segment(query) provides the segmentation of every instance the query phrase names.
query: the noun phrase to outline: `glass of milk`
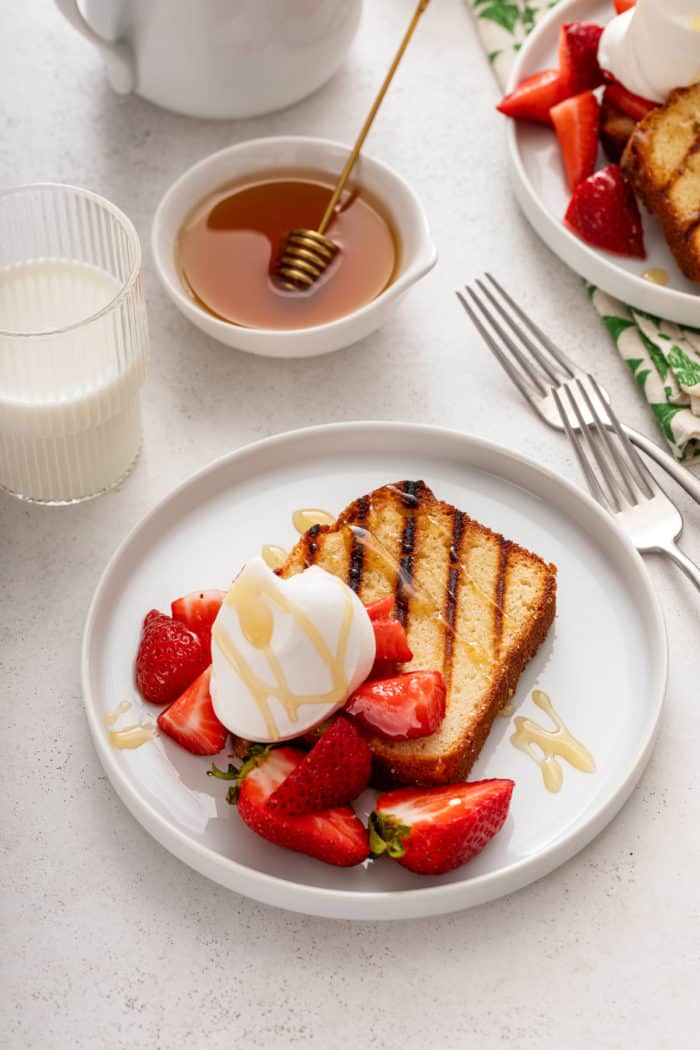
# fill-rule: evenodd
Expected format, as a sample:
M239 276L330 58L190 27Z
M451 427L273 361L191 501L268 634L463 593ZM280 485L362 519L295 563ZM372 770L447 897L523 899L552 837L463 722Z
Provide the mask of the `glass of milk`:
M132 222L110 202L84 189L55 184L33 184L0 192L0 487L22 499L51 504L65 504L91 498L119 484L135 464L142 444L140 397L148 350L148 334L141 273L141 247Z

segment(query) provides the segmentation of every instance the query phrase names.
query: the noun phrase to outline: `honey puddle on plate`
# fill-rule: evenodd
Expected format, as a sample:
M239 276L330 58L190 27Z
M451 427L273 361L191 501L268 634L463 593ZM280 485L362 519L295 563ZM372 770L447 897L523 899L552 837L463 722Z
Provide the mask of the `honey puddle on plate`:
M540 690L533 690L532 697L534 703L549 716L555 727L553 730L548 730L528 718L520 716L514 719L516 730L511 739L511 744L526 754L540 766L545 787L552 792L559 792L563 782L563 771L558 758L563 759L576 769L585 772L595 772L595 762L586 747L572 735L556 712L548 695Z

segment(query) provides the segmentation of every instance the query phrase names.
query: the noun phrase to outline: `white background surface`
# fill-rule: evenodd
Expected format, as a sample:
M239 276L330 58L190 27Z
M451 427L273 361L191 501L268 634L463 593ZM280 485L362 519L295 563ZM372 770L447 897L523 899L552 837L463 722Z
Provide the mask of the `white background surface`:
M0 1044L14 1048L194 1047L240 1043L269 1050L291 1047L499 1048L691 1048L696 1042L699 836L697 595L671 565L648 559L671 635L671 678L662 735L641 784L618 819L577 858L538 884L494 904L440 919L373 925L311 919L260 906L217 887L177 862L143 832L112 793L92 748L80 698L78 649L85 612L100 571L124 532L172 486L213 457L254 438L303 424L354 418L407 418L459 427L511 445L577 479L577 470L565 441L530 415L466 323L451 290L487 265L511 287L564 349L611 387L624 420L657 437L656 427L575 277L544 249L516 210L506 183L503 127L492 107L498 95L461 0L434 0L372 134L371 149L412 179L427 208L442 259L385 330L351 350L315 361L277 362L247 357L213 343L190 327L155 284L147 243L152 211L171 178L207 152L254 135L299 132L351 139L404 24L407 0L370 1L359 37L343 71L314 97L279 115L238 123L194 122L109 93L96 55L45 2L6 5L0 49L0 177L3 185L38 179L70 180L104 194L128 211L144 241L153 357L144 396L146 443L142 461L120 492L77 508L47 511L0 498L2 689L2 923ZM687 522L686 551L700 560L700 513L686 496L675 492Z

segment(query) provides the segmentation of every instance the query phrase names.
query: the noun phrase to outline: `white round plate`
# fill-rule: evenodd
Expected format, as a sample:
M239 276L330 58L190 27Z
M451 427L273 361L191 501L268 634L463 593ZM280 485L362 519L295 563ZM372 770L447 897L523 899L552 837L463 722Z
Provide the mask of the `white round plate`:
M344 423L292 432L248 446L212 464L177 488L132 531L112 558L99 583L88 614L83 643L83 688L89 724L99 756L115 789L137 820L165 847L190 866L223 885L261 901L296 911L338 918L379 919L425 916L468 907L509 893L548 873L587 844L617 812L632 790L649 755L660 714L666 678L666 641L660 609L639 555L591 499L544 468L495 445L450 430L402 423ZM296 537L290 520L294 509L312 506L339 512L349 501L381 484L408 478L425 480L437 494L559 566L558 616L549 636L522 677L515 698L518 712L548 723L529 695L535 686L547 690L563 720L593 753L598 771L586 775L566 765L560 794L546 792L538 765L511 745L512 721L499 717L470 778L511 777L517 782L510 814L502 831L473 862L443 877L419 877L385 858L353 869L338 869L267 843L248 830L225 801L226 783L205 776L210 760L188 754L161 736L132 751L112 748L102 717L126 697L135 699L136 715L158 713L134 698L133 665L144 614L153 606L167 612L171 599L195 589L226 586L241 564L266 542L291 547ZM372 791L360 799L362 816L372 807ZM136 721L132 710L121 724Z
M684 277L669 249L658 221L641 206L647 255L646 260L627 258L591 247L566 228L563 219L570 197L556 135L553 129L531 123L509 120L507 133L511 179L517 199L524 213L542 239L565 263L592 283L631 306L682 324L697 325L700 321L700 295L697 286ZM563 0L543 20L527 40L512 71L507 90L511 91L525 78L540 70L558 67L557 51L560 26L566 22L581 21L605 25L615 13L612 0ZM641 275L652 266L665 269L669 276L669 285L661 286L644 279ZM600 149L598 167L610 163Z

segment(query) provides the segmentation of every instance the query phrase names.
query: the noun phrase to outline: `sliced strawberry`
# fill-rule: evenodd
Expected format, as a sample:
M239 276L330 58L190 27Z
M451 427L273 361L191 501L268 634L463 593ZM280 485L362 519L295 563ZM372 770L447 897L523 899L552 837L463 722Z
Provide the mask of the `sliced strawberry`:
M444 718L446 709L446 690L441 672L415 671L384 679L371 680L362 684L351 697L344 710L366 727L391 739L402 740L425 736L434 733Z
M410 787L398 789L380 797L370 818L370 844L374 856L384 852L410 870L419 874L437 875L450 871L474 857L502 827L507 815L514 782L507 779L492 779L424 789Z
M384 598L379 599L365 606L370 620L387 620L392 618L395 608L395 599L394 595L390 595Z
M174 601L171 606L171 613L173 618L187 626L201 638L207 650L210 651L211 628L226 595L224 590L208 590L192 592Z
M645 257L642 221L634 194L624 179L618 165L611 165L590 176L578 185L572 195L564 220L566 225L587 243L611 252L641 258Z
M184 693L159 715L157 721L160 729L188 751L200 755L217 755L224 747L228 732L215 715L212 704L210 690L211 667L208 667L184 692Z
M598 62L598 45L604 28L594 24L573 22L561 25L559 41L559 66L562 83L566 90L566 95L576 95L584 91L594 89L605 81Z
M615 81L606 86L603 96L603 102L614 107L635 121L643 119L652 109L656 108L657 103L634 94L625 89L620 83Z
M376 646L375 661L388 661L394 663L404 663L412 660L413 654L409 647L403 625L397 620L375 620L373 624Z
M348 803L359 795L368 785L372 769L372 755L366 741L354 726L345 718L339 716L323 734L311 750L269 798L268 805L280 812L296 815L313 812Z
M137 688L145 700L155 704L172 703L203 672L210 662L210 655L205 649L200 638L183 624L156 610L151 610L145 618L142 635L136 660L135 675Z
M241 769L238 791L228 797L238 803L239 813L245 824L260 836L277 845L307 854L332 865L347 867L363 862L370 855L367 831L350 806L341 806L299 816L292 816L268 805L268 800L305 757L304 752L290 747L281 747L273 750L265 749L251 758Z
M622 14L631 9L636 4L636 0L613 0L613 1L617 14Z
M551 115L561 149L568 183L571 190L593 173L598 149L599 113L600 108L593 91L586 91L560 103L552 108Z
M516 119L533 121L549 125L551 124L550 109L565 98L568 93L558 70L547 70L535 74L527 78L498 104L497 109L506 115Z

